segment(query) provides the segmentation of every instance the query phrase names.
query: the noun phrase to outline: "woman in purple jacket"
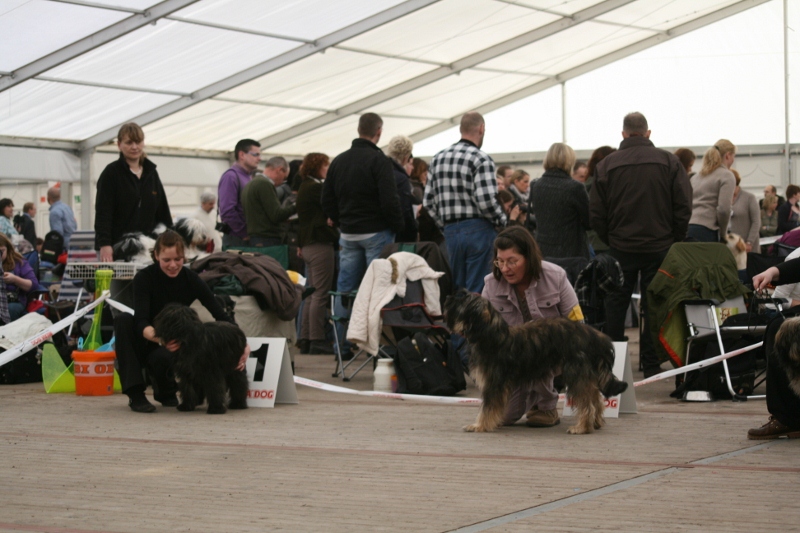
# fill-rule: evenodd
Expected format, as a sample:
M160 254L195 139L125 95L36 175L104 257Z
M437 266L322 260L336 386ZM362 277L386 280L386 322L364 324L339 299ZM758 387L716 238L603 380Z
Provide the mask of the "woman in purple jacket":
M508 324L513 326L544 318L563 317L578 321L583 321L582 311L576 295L567 278L566 272L559 266L542 260L542 255L536 242L528 230L521 226L511 226L502 231L494 242L494 256L492 273L486 276L482 296L487 298ZM550 427L560 423L557 408L558 394L553 384L554 374L510 391L505 416L505 425L514 424L525 413L528 427Z
M38 281L32 268L24 258L18 253L9 239L4 235L0 233L0 262L2 262L2 274L6 292L10 322L20 318L25 312L27 305L27 296L30 291L37 288Z

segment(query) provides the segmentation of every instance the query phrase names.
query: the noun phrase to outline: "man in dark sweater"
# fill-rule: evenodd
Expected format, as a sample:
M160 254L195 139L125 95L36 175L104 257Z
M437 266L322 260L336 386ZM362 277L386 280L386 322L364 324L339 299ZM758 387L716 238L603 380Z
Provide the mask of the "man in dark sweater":
M280 224L296 213L296 205L282 206L277 193L276 188L283 184L288 173L288 165L285 159L281 157L274 157L268 161L265 175L257 174L243 189L241 195L241 201L244 211L250 247L277 246L283 243L283 231Z
M395 234L405 228L391 162L377 146L382 133L383 120L376 113L366 113L360 117L358 128L359 137L353 141L350 149L337 156L331 163L323 186L322 199L323 212L340 228L340 267L336 290L343 292L357 290L369 264L378 256L385 245L394 242ZM336 314L346 317L346 311L338 300Z
M655 147L649 139L650 135L646 118L640 113L629 113L624 120L620 149L604 158L597 167L595 183L590 192L590 224L602 241L610 246L610 253L619 263L624 275L624 284L621 290L608 295L605 302L607 333L614 341L624 341L624 323L634 287L641 273L640 292L643 298L641 304L646 307L644 297L649 285L672 244L685 240L692 207L692 189L684 167L675 155ZM651 336L645 332L640 340L640 358L646 378L661 372Z

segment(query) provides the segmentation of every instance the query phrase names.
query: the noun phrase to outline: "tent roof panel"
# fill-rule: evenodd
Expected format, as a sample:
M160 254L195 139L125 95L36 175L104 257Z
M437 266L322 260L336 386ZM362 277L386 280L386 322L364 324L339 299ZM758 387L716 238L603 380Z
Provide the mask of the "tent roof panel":
M93 4L108 6L111 8L119 8L143 11L159 3L162 0L91 0L92 5Z
M660 31L666 30L737 2L737 0L672 0L671 2L655 3L649 0L640 0L597 18L601 20L621 24L649 28Z
M228 98L246 101L334 110L347 103L433 69L435 66L339 50L332 48L324 54L316 54L286 67L221 94L219 98Z
M0 71L11 72L35 60L96 32L129 16L127 13L67 4L42 1L12 0L5 0L0 6Z
M600 3L603 0L512 0L514 4L523 5L538 9L545 10L556 13L567 15L571 15L579 11ZM499 0L502 1L509 1L507 0Z
M592 22L586 22L521 48L480 65L482 67L549 75L554 75L655 34L654 32L601 24Z
M125 122L132 114L142 112L172 100L174 96L81 86L35 80L29 80L8 90L10 104L7 116L0 113L0 131L7 135L60 139L83 139L102 128L109 128Z
M297 46L295 42L192 25L179 22L161 20L155 26L149 25L144 27L46 72L48 77L108 84L187 92L193 91L259 63Z
M262 148L262 151L272 154L295 155L306 154L313 151L325 153L332 158L351 147L351 141L357 137L358 117L351 115L307 134L268 148ZM381 139L381 144L386 144L394 136L422 129L434 124L439 121L401 118L393 118L384 122L384 127Z
M203 0L178 12L176 16L201 21L311 40L316 39L362 19L401 3L403 0L371 0L367 2L356 0L340 0L335 2L328 0Z
M147 143L156 146L184 147L188 145L196 148L228 151L232 150L238 140L245 138L257 139L277 132L295 123L310 119L320 114L312 111L292 109L285 109L261 105L248 105L212 100L208 100L153 123L144 127Z
M444 0L343 43L345 47L443 63L451 63L461 58L558 19L558 16L491 0L472 0L468 3L463 0Z
M375 112L393 115L409 115L441 120L470 109L485 101L497 98L542 79L538 77L512 74L502 74L472 70L462 71L459 76L451 76L383 103L374 108Z

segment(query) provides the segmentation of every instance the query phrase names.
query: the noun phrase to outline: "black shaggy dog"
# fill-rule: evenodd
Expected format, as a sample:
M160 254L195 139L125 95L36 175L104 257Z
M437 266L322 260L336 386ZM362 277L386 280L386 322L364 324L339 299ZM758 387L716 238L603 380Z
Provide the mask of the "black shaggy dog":
M225 322L202 323L194 309L178 304L169 304L153 319L156 334L165 344L175 340L181 345L176 354L174 369L182 402L176 408L181 411L192 411L197 407L199 399L204 393L208 401L208 414L222 414L226 412L225 401L226 391L230 391L230 409L247 409L248 380L245 372L236 369L247 342L244 333L235 325Z
M465 427L465 431L478 432L492 431L502 424L509 392L513 388L544 377L548 372L560 368L570 398L577 412L577 423L568 429L568 433L577 434L590 433L604 425L602 395L612 397L626 390L627 384L613 377L614 348L608 337L586 325L563 318L548 318L510 327L487 299L463 289L455 295L448 297L445 304L445 314L447 325L452 331L465 337L470 344L470 369L481 391L483 403L475 423Z
M786 319L775 336L774 354L780 367L783 368L787 375L791 389L800 397L800 317Z

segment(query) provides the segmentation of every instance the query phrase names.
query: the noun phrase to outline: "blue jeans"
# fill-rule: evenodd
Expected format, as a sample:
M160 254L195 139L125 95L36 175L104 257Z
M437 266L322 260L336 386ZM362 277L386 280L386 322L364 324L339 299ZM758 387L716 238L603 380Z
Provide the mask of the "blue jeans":
M229 234L223 234L222 239L223 251L229 247L240 247L249 246L249 241L247 241L243 238Z
M687 237L695 239L698 242L719 242L719 231L710 229L704 226L696 224L690 224L688 227Z
M481 293L484 286L484 279L491 271L491 263L493 256L493 245L497 234L490 222L484 219L472 219L445 225L444 234L455 288L465 288L472 292Z
M390 230L384 230L367 239L356 241L349 241L340 238L339 267L339 273L337 283L337 292L350 292L358 289L368 266L374 259L378 258L384 246L394 242L395 234ZM350 310L341 303L341 297L336 297L334 313L342 317L349 317ZM344 326L337 322L337 332L342 343L342 348L344 352L350 349L350 342L344 341L345 335Z

